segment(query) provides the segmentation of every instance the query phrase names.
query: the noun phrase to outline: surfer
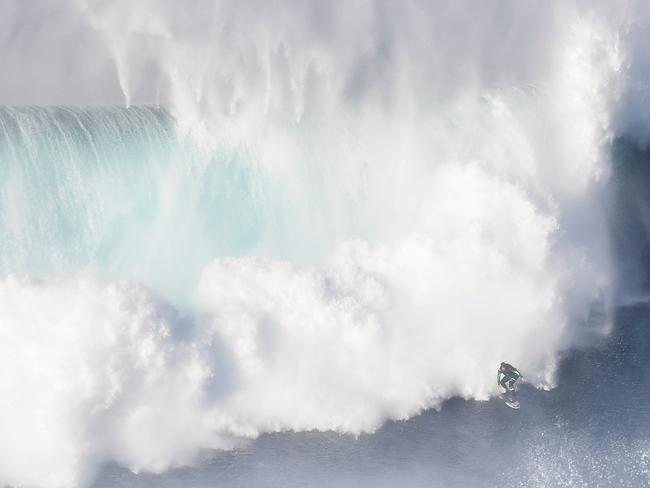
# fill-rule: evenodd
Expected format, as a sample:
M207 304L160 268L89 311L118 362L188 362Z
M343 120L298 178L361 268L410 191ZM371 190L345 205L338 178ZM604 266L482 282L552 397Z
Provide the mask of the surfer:
M503 387L506 393L511 393L515 391L514 386L516 382L521 376L518 370L513 366L507 363L502 362L499 368L497 375L497 381L500 386Z

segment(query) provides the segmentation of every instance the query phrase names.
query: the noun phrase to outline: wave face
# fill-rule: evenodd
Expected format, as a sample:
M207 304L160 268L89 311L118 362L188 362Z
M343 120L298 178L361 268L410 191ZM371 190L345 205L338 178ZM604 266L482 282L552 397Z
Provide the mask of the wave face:
M501 2L487 2L480 17L470 16L472 2L358 2L354 8L335 2L327 6L199 1L191 12L174 2L108 3L36 1L55 21L61 44L47 44L50 26L37 23L43 13L14 1L6 4L4 49L10 66L18 45L36 67L42 57L73 60L97 93L68 86L53 66L48 88L28 73L21 94L5 80L1 86L5 103L52 103L69 105L0 108L0 366L11 373L0 378L0 485L83 486L101 464L111 459L135 471L161 471L193 461L200 450L231 447L262 432L294 430L374 431L387 419L404 419L454 396L484 400L494 394L494 366L504 359L520 367L529 383L541 388L554 387L557 354L606 329L613 276L606 225L608 162L611 136L625 136L643 148L648 134L642 111L626 109L642 90L635 81L644 71L643 14L633 2L618 10L550 2L503 7ZM126 107L80 108L78 104L111 102L117 92Z
M144 107L91 109L25 107L0 109L3 172L1 229L2 236L0 268L4 273L19 272L46 277L70 274L91 266L110 276L135 278L181 302L202 268L213 257L245 254L255 247L273 223L264 210L268 206L263 194L255 195L261 182L246 156L228 150L200 157L197 150L179 141L173 119L163 110Z

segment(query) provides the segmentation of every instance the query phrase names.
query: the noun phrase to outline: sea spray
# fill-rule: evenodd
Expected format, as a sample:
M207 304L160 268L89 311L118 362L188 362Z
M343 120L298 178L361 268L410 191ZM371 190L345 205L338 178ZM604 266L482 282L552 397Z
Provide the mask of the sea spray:
M69 54L98 88L96 97L63 87L52 66L52 93L30 79L22 93L51 94L40 103L113 103L116 88L124 107L13 107L0 109L0 332L4 375L0 381L0 484L55 486L84 485L99 464L111 459L135 471L158 471L190 462L201 448L223 448L266 431L326 429L356 433L375 430L385 419L409 417L454 395L484 400L494 393L494 367L503 358L518 365L534 386L553 387L557 354L574 344L594 302L607 301L610 272L601 195L607 178L607 148L613 132L634 126L642 139L642 117L627 121L616 105L634 86L621 60L635 61L639 50L624 41L624 17L553 1L502 9L501 3L487 3L479 16L466 15L472 4L360 2L353 8L338 2L320 7L283 2L273 9L263 3L198 2L192 13L172 2L99 4L80 0L55 6L63 32L93 39L93 62L71 46ZM44 46L41 52L61 58L66 46ZM21 100L9 86L2 85L7 104ZM18 25L28 23L11 5Z

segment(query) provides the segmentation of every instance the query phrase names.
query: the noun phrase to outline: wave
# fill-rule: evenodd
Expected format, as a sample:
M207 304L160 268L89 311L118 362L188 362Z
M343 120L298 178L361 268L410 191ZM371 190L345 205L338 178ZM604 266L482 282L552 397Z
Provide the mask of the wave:
M414 3L398 8L386 2L361 2L355 10L336 3L320 9L283 2L274 10L259 4L259 12L227 2L198 2L196 12L180 11L174 2L142 3L124 16L120 1L106 7L82 1L54 6L63 36L93 38L93 62L73 48L69 55L92 81L103 58L114 64L117 76L101 83L104 104L116 83L128 107L28 106L0 108L0 356L9 375L0 379L4 401L0 410L0 484L54 486L84 485L100 463L112 459L134 470L159 471L191 461L201 448L225 448L262 432L288 430L374 431L386 419L406 418L454 396L484 400L494 394L494 366L505 359L521 368L527 381L540 388L553 388L558 355L590 334L607 331L613 271L607 233L609 148L614 132L644 145L644 116L621 109L640 91L633 82L643 50L623 13L549 2L503 10L498 2L488 4L481 18L464 15L471 4ZM7 8L19 26L37 13L11 2ZM87 101L87 95L63 91L56 103ZM38 48L43 31L31 40Z

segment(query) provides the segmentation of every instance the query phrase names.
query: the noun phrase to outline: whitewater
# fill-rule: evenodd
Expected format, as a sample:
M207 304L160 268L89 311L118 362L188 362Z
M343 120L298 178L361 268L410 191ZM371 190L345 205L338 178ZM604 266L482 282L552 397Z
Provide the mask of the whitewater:
M443 2L362 0L348 3L195 1L191 7L175 1L5 1L0 8L0 47L5 75L0 80L0 485L48 487L133 486L153 473L173 484L177 467L209 465L223 474L225 453L265 453L263 439L273 438L271 450L304 444L315 458L403 425L419 443L440 450L454 422L470 425L488 410L500 416L494 375L501 360L517 365L525 377L526 438L563 435L559 426L531 428L545 404L566 414L571 403L566 377L585 382L571 367L595 371L603 365L580 356L595 346L612 355L610 338L638 331L620 307L648 296L644 243L649 242L643 167L650 140L649 53L650 11L644 2ZM624 458L632 485L647 478L648 435L628 444L613 436L609 445L638 449ZM498 480L508 486L542 486L564 480L549 467L536 467L522 477ZM439 486L483 486L480 477L461 478L459 468ZM554 446L525 444L526 456L550 458ZM138 475L111 484L106 466ZM648 362L630 343L628 364ZM417 475L407 483L416 487L433 481ZM300 486L297 481L262 482L267 486ZM333 484L354 484L355 476L347 474ZM499 433L483 432L483 443L494 442ZM571 453L595 447L575 441ZM637 430L650 431L643 413Z

